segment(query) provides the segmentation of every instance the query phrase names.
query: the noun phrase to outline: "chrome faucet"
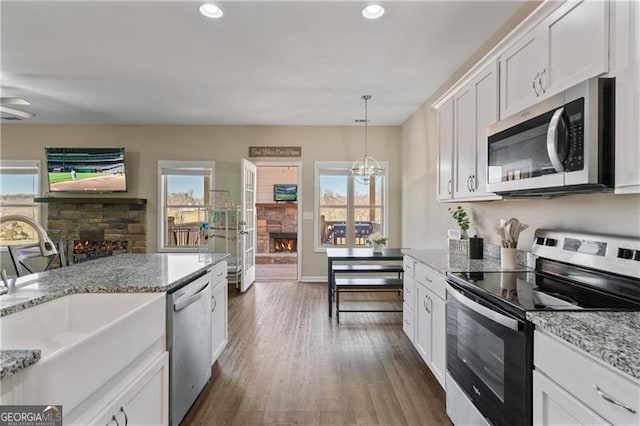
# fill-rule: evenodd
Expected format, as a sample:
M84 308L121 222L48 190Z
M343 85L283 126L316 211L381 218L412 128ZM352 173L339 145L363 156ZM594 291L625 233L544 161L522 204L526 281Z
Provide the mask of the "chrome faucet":
M4 216L0 216L0 224L5 222L12 221L17 221L24 222L28 224L33 227L38 235L39 239L39 245L41 256L46 257L51 256L57 254L57 250L55 245L49 237L46 232L41 225L31 218L21 215L6 215Z

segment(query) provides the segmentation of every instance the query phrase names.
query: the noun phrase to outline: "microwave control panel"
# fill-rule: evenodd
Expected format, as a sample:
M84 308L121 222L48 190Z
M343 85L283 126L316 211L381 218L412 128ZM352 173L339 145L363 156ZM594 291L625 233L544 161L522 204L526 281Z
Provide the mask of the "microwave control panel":
M580 98L566 105L564 114L567 125L567 133L568 145L567 155L564 166L566 171L576 171L584 169L584 98Z

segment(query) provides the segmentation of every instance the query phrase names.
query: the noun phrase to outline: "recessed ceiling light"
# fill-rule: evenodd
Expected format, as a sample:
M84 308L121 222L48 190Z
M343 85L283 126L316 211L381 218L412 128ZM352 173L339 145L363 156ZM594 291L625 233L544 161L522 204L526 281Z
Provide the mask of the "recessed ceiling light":
M377 19L384 15L385 11L384 7L380 5L376 4L372 4L363 8L362 13L363 17L367 19Z
M214 4L210 3L206 3L201 5L199 9L200 13L206 17L215 19L220 18L223 16L223 12L221 8Z

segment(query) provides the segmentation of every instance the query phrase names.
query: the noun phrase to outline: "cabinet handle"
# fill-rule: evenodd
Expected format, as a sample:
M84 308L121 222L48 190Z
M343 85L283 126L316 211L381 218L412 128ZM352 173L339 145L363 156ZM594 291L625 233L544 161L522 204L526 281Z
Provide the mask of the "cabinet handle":
M546 71L546 68L543 68L542 72L538 75L538 83L543 94L547 93L542 82L542 78Z
M115 414L113 414L111 419L114 423L115 421L116 426L119 426L119 422L118 422Z
M532 83L532 87L534 92L537 98L538 96L539 98L539 93L536 87L536 81L539 77L540 73L538 72L534 77Z
M478 187L478 182L477 178L475 174L474 173L471 177L471 180L472 192L476 192L475 191Z
M425 299L425 308L428 313L431 314L431 310L428 306L430 303L428 305L427 300L430 302L431 302L431 298L428 296L426 296Z
M595 389L599 396L608 402L612 404L620 407L623 408L628 411L635 414L636 410L616 400L605 393L595 384L593 384L594 389Z
M214 304L213 309L212 307L212 312L214 312L217 306L217 302L215 296L212 296L212 297Z
M452 181L450 180L448 180L447 185L447 190L448 194L452 195L451 187Z
M467 189L470 193L471 192L471 188L470 183L471 177L470 175L467 179L466 183Z
M425 275L425 280L430 283L434 282L426 276Z
M125 410L123 406L120 407L120 412L124 415L124 419L125 421L124 426L127 426L128 424L128 417Z

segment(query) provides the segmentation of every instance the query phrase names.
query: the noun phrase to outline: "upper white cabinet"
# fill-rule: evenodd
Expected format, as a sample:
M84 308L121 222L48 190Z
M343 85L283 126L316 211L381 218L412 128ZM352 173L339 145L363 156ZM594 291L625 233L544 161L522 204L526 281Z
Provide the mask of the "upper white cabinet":
M566 1L534 28L507 48L500 57L500 117L505 118L584 80L607 72L609 68L609 2L597 0Z
M486 191L487 137L486 128L497 120L498 112L498 71L496 62L492 62L471 77L467 83L454 92L452 98L438 107L439 147L438 169L439 173L438 199L442 201L464 201L500 198Z
M616 193L640 193L640 3L634 1L620 2L612 2L612 33L612 73L616 78L616 150L615 189Z
M453 99L450 99L440 106L437 111L438 145L437 180L437 200L450 200L453 196L453 179L452 175L453 169L453 154L454 136L453 121L454 117L453 112Z

